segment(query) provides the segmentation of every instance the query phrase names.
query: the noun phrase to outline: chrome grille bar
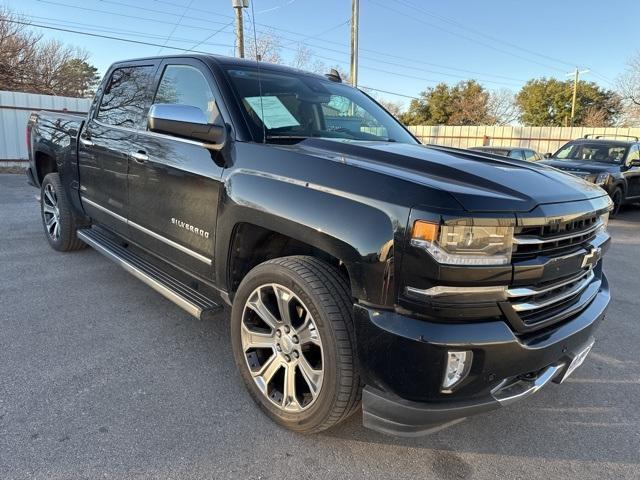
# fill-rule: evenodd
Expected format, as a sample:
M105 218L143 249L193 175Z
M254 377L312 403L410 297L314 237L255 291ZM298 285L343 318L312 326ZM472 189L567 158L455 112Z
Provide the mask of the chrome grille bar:
M580 293L593 281L594 275L593 270L589 270L586 276L578 281L574 280L555 285L553 288L547 288L540 292L531 294L534 296L551 292L556 289L561 289L570 284L576 282L573 286L558 293L558 294L542 300L537 300L533 299L526 301L512 303L512 308L517 312L527 312L548 307L560 302ZM516 290L514 297L521 296L517 294L522 292L524 289L515 289L508 290L508 294L514 290ZM532 289L530 291L536 291Z
M539 295L553 291L575 282L579 281L590 275L593 280L593 271L589 269L560 283L556 283L548 286L539 288L523 287L516 287L507 290L507 296L510 298L515 298Z
M599 220L598 222L588 228L568 234L559 236L543 238L536 236L528 235L514 236L514 244L519 245L539 245L563 241L587 235L594 232L603 226L602 220Z

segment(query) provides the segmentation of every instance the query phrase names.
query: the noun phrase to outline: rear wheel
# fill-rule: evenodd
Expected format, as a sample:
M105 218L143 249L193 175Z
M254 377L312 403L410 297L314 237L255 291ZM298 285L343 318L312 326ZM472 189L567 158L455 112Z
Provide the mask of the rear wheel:
M46 237L52 248L59 251L68 251L77 250L87 246L77 238L76 233L78 225L64 192L58 173L48 173L42 181L41 190L41 215Z
M623 193L621 188L617 187L613 193L611 199L612 197L613 205L613 209L611 212L611 217L612 217L616 216L619 212L621 208L623 200Z
M236 364L252 397L274 421L292 430L307 433L314 433L328 428L345 419L358 408L360 397L360 381L355 357L352 304L347 284L338 270L313 257L295 256L271 260L257 266L243 280L235 297L232 313L232 340Z

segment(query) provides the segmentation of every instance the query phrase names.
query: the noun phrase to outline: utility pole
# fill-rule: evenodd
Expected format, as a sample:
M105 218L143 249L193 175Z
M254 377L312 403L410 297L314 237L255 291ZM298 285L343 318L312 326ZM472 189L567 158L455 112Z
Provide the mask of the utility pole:
M358 63L358 33L359 11L359 0L352 0L351 36L351 50L350 73L351 82L352 86L357 87Z
M567 76L574 75L574 81L572 101L570 123L572 127L574 126L575 112L577 96L577 92L580 73L581 74L587 73L591 70L587 69L580 71L577 66L573 73L568 73Z
M249 0L232 0L232 6L236 11L236 55L240 58L244 58L244 42L243 19L243 14L242 9L247 8L249 4Z

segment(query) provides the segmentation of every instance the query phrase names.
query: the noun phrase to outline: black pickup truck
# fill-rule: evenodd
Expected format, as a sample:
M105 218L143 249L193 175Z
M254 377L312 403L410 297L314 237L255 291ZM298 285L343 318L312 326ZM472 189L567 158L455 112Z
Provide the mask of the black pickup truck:
M601 258L610 241L607 225L611 202L604 189L552 168L484 153L421 144L368 95L341 82L336 75L320 76L274 65L221 57L192 55L119 61L108 70L86 118L42 113L32 115L27 129L30 154L29 182L41 190L41 216L47 240L56 251L70 251L89 245L195 316L205 320L228 304L231 308L231 336L236 365L252 397L274 421L299 432L317 432L338 423L362 407L365 426L397 435L416 435L522 399L552 381L560 384L585 359L611 297Z

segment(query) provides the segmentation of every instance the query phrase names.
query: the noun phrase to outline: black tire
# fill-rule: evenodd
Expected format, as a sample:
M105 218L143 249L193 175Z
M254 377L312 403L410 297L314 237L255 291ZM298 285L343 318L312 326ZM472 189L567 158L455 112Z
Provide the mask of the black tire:
M314 257L302 256L290 256L267 261L252 269L243 280L234 298L231 321L231 333L235 363L251 395L266 414L277 423L291 430L303 433L316 433L331 427L344 420L359 408L361 396L360 377L355 354L355 337L352 315L353 303L346 280L337 269ZM322 363L323 378L321 386L309 407L301 411L289 412L277 405L259 388L249 367L249 357L244 351L241 331L247 302L259 288L269 288L275 284L286 287L297 296L313 319L321 340L323 356ZM285 378L288 370L284 370L283 377ZM279 355L274 348L273 355Z
M614 191L611 197L614 205L610 215L612 218L619 214L623 201L623 192L621 188L617 187Z
M58 251L69 251L78 250L86 247L86 244L76 237L76 233L78 228L78 222L71 209L71 207L67 199L58 173L48 173L42 181L41 190L41 199L40 203L41 217L43 226L47 240L52 248ZM51 223L58 223L57 228L50 228Z

